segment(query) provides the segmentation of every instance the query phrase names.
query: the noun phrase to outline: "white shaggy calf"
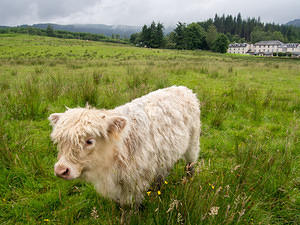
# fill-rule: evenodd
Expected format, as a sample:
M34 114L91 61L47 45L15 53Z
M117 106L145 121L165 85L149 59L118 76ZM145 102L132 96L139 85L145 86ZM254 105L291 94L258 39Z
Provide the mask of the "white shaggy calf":
M102 110L87 108L79 108L69 109L63 113L55 113L48 117L53 127L51 135L52 140L59 145L58 161L54 167L56 175L65 179L81 178L93 184L99 193L116 201L123 205L136 203L140 204L143 199L143 195L155 178L162 176L166 176L169 171L179 159L183 158L189 163L195 162L198 158L199 148L200 122L200 112L198 98L188 88L174 86L152 92L131 102L111 110Z

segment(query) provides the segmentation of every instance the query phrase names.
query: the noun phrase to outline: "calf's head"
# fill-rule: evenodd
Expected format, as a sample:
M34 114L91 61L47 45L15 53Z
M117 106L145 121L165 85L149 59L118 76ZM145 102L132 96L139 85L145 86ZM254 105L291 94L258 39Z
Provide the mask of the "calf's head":
M51 138L58 148L58 160L53 168L56 176L66 179L73 179L83 177L89 171L94 170L96 166L97 169L102 168L103 170L108 169L113 162L116 153L114 147L118 142L127 124L127 119L121 116L112 114L110 111L85 108L75 108L73 109L69 109L63 113L55 113L50 115L49 119L53 129L51 134Z

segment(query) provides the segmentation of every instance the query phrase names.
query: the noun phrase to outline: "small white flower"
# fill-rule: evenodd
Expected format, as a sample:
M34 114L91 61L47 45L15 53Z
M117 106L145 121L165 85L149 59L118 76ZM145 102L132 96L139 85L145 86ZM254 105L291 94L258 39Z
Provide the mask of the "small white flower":
M91 214L91 216L95 219L97 219L99 217L96 207L93 207Z
M213 216L218 215L218 211L220 207L215 206L211 208L209 214L209 215Z

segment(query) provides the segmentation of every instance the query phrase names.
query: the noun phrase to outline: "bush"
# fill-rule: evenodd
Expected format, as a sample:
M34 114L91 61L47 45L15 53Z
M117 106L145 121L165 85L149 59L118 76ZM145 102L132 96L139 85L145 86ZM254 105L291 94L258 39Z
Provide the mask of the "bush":
M282 52L279 52L278 55L279 57L283 57L286 56L286 53Z
M213 50L213 51L222 53L226 53L227 51L229 42L227 36L223 34L220 34L214 43Z

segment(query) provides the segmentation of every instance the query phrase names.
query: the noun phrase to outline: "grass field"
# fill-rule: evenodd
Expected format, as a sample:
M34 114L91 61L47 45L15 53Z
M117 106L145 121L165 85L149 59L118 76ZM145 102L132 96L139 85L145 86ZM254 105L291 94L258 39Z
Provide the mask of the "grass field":
M65 181L54 176L53 168L57 152L49 137L51 130L47 117L54 112L63 112L66 107L85 106L86 102L98 108L113 108L154 90L173 85L184 85L194 90L201 102L201 119L202 123L201 152L195 175L191 180L185 177L183 160L177 164L160 190L145 193L144 210L138 211L127 209L126 224L300 224L300 60L223 55L200 51L185 51L146 49L114 44L11 34L0 36L0 224L119 224L122 212L115 203L98 195L92 186L79 180Z

